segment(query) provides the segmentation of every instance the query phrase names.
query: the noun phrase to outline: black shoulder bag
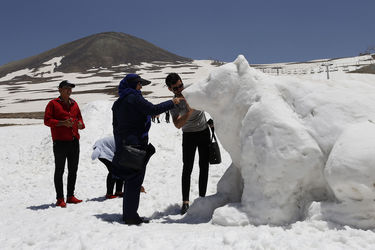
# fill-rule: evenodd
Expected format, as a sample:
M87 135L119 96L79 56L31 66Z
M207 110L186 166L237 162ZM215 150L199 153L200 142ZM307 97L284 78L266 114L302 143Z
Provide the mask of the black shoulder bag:
M143 170L144 166L145 168L146 151L131 145L124 145L123 148L121 156L120 154L119 162L120 166L121 166L137 171Z
M155 153L155 149L153 145L150 143L147 145L146 149L142 149L142 148L136 145L126 145L123 141L123 146L121 154L118 162L121 167L132 170L137 172L143 170L146 166L151 156Z
M219 146L214 132L213 121L210 119L208 123L210 126L212 134L209 146L209 163L212 164L220 164L221 162L221 155ZM212 123L212 127L211 125Z

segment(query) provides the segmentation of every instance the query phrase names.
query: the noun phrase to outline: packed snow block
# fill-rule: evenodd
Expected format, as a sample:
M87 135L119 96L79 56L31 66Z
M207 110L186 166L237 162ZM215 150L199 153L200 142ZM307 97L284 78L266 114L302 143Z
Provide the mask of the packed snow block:
M211 220L214 212L217 208L222 207L229 203L238 204L241 200L241 196L243 188L243 183L241 174L238 168L232 163L228 168L218 183L217 188L218 192L215 194L204 198L200 198L196 199L187 212L187 216L189 221L207 221ZM216 219L219 221L224 221L221 219Z
M249 224L249 220L247 214L243 212L239 203L231 203L215 210L215 212L212 218L212 223L215 224L225 226L245 226Z
M267 224L282 225L306 218L310 204L315 201L339 202L341 197L336 197L337 191L334 183L348 183L349 175L342 174L336 179L327 179L326 163L329 158L339 159L345 151L330 155L335 144L341 141L346 145L351 141L339 140L344 130L356 124L366 122L375 116L375 87L358 81L335 82L331 80L320 81L296 79L292 77L270 76L251 68L245 58L241 55L232 63L226 64L214 70L209 77L185 89L183 93L191 107L207 111L215 120L215 130L222 144L231 156L234 167L238 167L243 183L243 188L237 190L232 196L241 196L240 213L245 212L251 224ZM368 163L375 165L375 158L367 159L368 155L358 154L353 150L353 154L359 158L355 161L363 166L361 174L371 176L373 171ZM235 180L224 175L220 183L230 182ZM366 196L370 197L375 194L373 189L366 189ZM375 150L375 143L369 142L368 150L371 146ZM365 135L371 126L363 129ZM225 189L218 189L218 193L224 193ZM357 199L364 194L354 194ZM361 177L354 182L361 183ZM368 188L373 184L368 182Z
M373 202L375 199L375 164L375 124L368 122L367 122L354 125L345 130L341 136L339 137L330 154L324 171L328 182L337 199L342 202L365 201Z

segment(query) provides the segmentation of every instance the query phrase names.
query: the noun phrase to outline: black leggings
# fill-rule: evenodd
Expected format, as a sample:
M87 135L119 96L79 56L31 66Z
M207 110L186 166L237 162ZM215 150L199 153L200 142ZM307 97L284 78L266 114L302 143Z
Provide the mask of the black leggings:
M107 176L106 182L107 192L106 194L108 195L112 195L114 186L116 184L115 194L116 192L117 194L122 192L123 182L123 180L113 178L112 174L112 170L113 166L111 161L108 160L103 158L99 158L99 159L107 168L109 172Z
M53 149L55 161L54 183L56 191L56 199L64 198L63 185L63 177L66 159L68 163L67 191L67 197L73 196L74 194L77 172L78 168L79 156L79 142L77 138L72 141L53 141Z
M205 130L197 132L184 132L182 141L183 157L182 187L182 195L183 201L189 201L190 183L191 175L194 163L196 148L198 148L199 158L199 196L204 197L206 193L208 179L209 167L209 152L210 135L209 128L205 129Z

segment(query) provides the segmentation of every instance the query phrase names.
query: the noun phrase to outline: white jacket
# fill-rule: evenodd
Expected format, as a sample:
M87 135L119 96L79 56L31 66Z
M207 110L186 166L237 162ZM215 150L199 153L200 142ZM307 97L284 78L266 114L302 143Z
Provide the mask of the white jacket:
M112 161L112 160L114 156L115 148L116 150L115 145L114 136L110 136L97 140L93 146L93 152L91 157L93 161L94 160L98 158L102 158Z

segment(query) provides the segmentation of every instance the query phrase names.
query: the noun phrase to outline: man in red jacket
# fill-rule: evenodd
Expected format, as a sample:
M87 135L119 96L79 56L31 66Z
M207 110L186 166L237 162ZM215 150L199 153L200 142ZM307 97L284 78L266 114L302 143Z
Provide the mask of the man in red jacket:
M75 85L64 79L59 85L59 97L50 101L46 107L45 111L44 122L45 125L50 127L53 141L53 149L55 160L54 185L55 185L57 202L55 206L66 207L63 190L63 176L66 158L68 163L67 203L75 203L73 204L83 202L74 196L74 192L79 159L79 140L80 136L78 130L85 128L79 107L77 103L73 99L69 98Z

